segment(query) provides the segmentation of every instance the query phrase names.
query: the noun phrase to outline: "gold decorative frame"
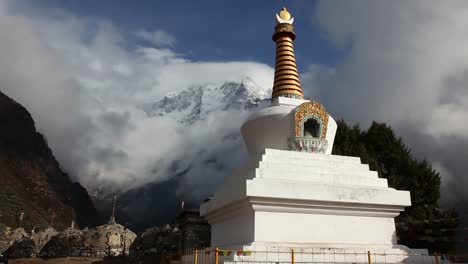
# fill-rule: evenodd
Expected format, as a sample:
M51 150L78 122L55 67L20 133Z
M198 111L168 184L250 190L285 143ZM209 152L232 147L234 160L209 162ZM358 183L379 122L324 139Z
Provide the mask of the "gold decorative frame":
M308 117L312 116L316 117L321 124L321 133L320 138L325 140L327 130L328 120L329 116L324 106L319 103L314 101L310 101L302 104L296 109L295 114L295 133L296 137L303 137L303 126L304 122L308 119Z

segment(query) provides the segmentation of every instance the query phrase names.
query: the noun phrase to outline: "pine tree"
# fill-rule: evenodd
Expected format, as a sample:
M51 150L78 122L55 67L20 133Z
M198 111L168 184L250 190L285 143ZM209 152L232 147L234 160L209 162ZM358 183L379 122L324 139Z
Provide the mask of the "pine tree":
M340 155L357 156L373 170L378 171L379 177L387 178L390 187L400 190L407 190L411 192L411 206L406 208L396 219L398 243L414 248L426 248L433 252L448 252L453 250L454 230L458 224L458 218L454 210L448 211L440 209L438 202L440 195L440 188L441 182L439 173L433 169L429 162L425 160L419 161L413 157L410 150L406 147L401 138L397 137L389 126L384 123L373 122L368 131L362 131L357 124L350 128L343 120L339 120L332 154Z

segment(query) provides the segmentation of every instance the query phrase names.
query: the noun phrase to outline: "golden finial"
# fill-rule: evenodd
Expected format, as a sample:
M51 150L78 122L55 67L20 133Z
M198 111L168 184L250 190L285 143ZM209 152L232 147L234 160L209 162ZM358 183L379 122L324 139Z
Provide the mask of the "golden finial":
M284 20L290 20L292 16L291 15L287 9L285 8L287 7L283 7L279 14L280 18Z
M276 13L276 22L275 31L272 37L276 44L276 53L275 74L272 94L272 98L279 97L279 96L284 97L303 99L303 93L302 91L294 53L293 43L295 36L293 25L294 18L292 16L284 6L278 15Z

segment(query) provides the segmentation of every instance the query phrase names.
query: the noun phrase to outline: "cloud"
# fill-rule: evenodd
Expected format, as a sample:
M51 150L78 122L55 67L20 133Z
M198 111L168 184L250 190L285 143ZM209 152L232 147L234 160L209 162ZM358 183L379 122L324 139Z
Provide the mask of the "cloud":
M107 20L76 17L66 13L51 17L30 17L10 10L7 5L0 5L0 90L21 103L31 112L39 131L43 132L62 167L73 177L89 187L102 184L125 189L137 187L149 182L161 182L172 176L171 172L175 161L186 164L208 157L198 152L206 146L210 146L221 154L229 149L236 152L231 154L242 158L243 147L231 142L218 146L220 136L232 130L237 131L246 113L228 110L215 113L192 129L188 129L171 117L150 118L142 109L143 105L156 101L168 93L173 93L193 86L233 81L241 81L244 76L251 76L259 86L270 87L273 71L269 66L254 62L231 61L227 62L191 61L171 48L176 39L161 31L138 33L142 37L150 41L157 47L140 44L130 50L125 43L126 36L135 33L122 31ZM199 167L182 182L181 190L185 188L197 193L191 186L200 184L201 180L212 178L207 185L219 182L219 166ZM199 193L194 195L203 196L207 193Z
M142 39L158 47L166 46L170 47L174 47L176 43L176 38L172 35L163 30L157 30L153 31L141 30L136 35Z
M462 186L468 186L468 178L464 177L468 166L462 160L468 151L468 124L465 120L468 115L468 8L467 1L332 1L318 1L315 22L335 45L339 49L349 49L342 62L332 68L313 64L303 75L304 87L308 87L307 94L322 101L336 118L343 117L349 122L358 122L365 127L373 120L388 122L405 140L419 157L426 157L440 168L443 182L442 197L444 202L450 204L467 202L468 198Z

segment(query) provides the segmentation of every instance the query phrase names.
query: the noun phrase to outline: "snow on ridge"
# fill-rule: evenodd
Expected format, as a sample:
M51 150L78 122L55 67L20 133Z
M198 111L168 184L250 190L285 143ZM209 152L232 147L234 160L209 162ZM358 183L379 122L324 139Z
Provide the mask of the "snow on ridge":
M265 88L261 87L251 78L247 76L239 82L228 81L220 83L208 83L203 85L191 86L184 90L166 95L156 102L150 102L142 106L142 109L151 117L168 115L182 123L188 124L193 123L208 116L211 112L216 111L231 109L248 110L257 107L259 102L270 98L271 94L271 88Z

